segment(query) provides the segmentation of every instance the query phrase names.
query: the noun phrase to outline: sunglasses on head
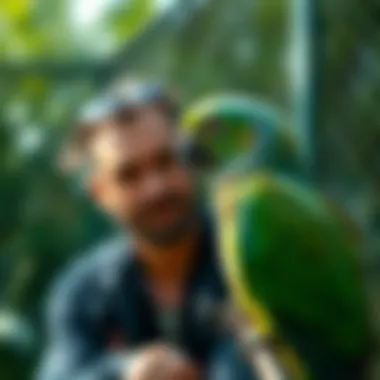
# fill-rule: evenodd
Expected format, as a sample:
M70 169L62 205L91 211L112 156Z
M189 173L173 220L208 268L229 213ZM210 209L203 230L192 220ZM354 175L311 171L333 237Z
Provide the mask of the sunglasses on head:
M141 113L142 108L150 105L159 109L172 120L176 119L178 115L178 108L173 100L163 89L160 85L141 86L134 89L122 89L115 93L100 97L94 100L83 109L78 118L76 124L75 129L78 142L87 140L90 135L101 125L105 122L110 122L116 125L120 126L132 124L137 120Z

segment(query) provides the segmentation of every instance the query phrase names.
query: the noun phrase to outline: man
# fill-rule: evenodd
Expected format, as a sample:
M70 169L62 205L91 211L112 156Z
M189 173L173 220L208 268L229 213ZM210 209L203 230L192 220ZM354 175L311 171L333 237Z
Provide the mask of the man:
M129 233L128 239L113 242L75 264L59 283L53 295L48 317L49 345L37 380L196 380L206 378L251 379L250 372L217 321L218 305L225 299L226 293L215 255L211 226L201 207L193 175L181 156L179 135L176 126L176 108L159 87L141 84L133 87L126 86L109 95L83 119L84 123L76 133L76 148L82 159L81 164L86 170L86 183L91 195L98 206Z

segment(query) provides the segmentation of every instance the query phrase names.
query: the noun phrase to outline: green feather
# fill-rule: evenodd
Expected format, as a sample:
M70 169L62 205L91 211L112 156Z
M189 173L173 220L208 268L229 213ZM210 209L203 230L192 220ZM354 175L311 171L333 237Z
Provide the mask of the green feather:
M240 252L238 258L242 268L243 276L242 280L250 293L255 295L273 315L286 318L315 333L316 337L333 350L346 355L357 355L367 343L369 334L368 314L363 282L359 272L359 249L353 245L341 221L321 196L312 190L288 180L278 178L272 180L258 193L246 193L238 203L236 225L239 236Z

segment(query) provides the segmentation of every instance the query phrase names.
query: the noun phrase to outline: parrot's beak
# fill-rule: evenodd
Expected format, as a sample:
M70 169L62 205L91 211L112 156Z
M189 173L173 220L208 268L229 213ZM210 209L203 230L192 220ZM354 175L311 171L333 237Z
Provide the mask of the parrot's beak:
M195 141L184 141L182 148L182 153L184 162L194 169L198 171L204 171L208 172L214 170L216 165L216 161L211 152L205 148Z
M260 165L247 154L237 155L235 159L228 163L227 165L221 166L211 150L196 141L187 141L182 145L182 149L181 151L184 162L199 173L210 175L212 178L223 177L221 178L240 177L243 175L250 174L261 167Z

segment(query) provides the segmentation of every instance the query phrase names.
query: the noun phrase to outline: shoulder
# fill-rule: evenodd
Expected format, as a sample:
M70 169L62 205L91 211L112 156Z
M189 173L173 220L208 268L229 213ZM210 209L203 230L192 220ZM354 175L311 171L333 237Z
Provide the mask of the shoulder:
M129 255L128 242L126 238L122 236L115 236L84 253L71 263L64 270L58 277L52 287L48 300L48 313L51 319L52 315L61 319L65 316L69 317L73 315L85 317L87 315L96 315L98 311L102 308L110 291L117 285L118 275L123 265L128 263Z

